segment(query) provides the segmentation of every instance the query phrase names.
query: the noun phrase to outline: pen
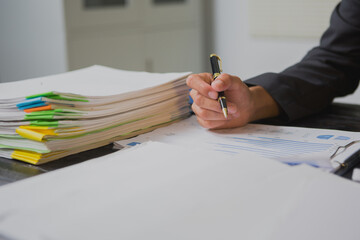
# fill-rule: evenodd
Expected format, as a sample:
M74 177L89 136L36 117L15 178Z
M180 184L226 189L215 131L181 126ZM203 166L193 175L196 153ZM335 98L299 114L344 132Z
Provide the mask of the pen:
M220 57L215 54L211 54L210 57L210 61L213 74L213 80L214 80L221 74L222 70L222 62L220 58ZM220 103L222 111L226 119L228 117L228 113L226 101L226 98L223 91L222 91L218 93L218 102ZM220 61L220 65L219 67L219 63Z

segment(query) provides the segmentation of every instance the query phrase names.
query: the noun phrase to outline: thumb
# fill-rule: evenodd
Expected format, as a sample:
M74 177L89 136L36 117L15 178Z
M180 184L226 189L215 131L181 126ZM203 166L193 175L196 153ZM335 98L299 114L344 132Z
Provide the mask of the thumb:
M224 73L222 73L213 81L211 85L214 90L218 92L223 91L230 90L234 90L238 88L238 83L242 83L242 82L239 77L234 76Z

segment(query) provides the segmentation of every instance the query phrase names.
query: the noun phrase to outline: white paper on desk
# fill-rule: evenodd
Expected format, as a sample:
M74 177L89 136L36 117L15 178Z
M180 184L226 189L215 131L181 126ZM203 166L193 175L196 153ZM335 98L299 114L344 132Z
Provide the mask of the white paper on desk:
M332 171L339 166L338 162L342 163L353 153L360 148L360 144L356 144L350 149L346 150L347 154L340 154L330 161L330 157L335 151L338 146L342 146L354 140L360 139L360 133L343 131L293 127L287 127L256 124L250 124L241 128L210 131L203 128L197 123L195 116L188 119L137 137L116 142L115 146L119 148L136 145L150 140L174 144L191 148L201 148L213 151L218 151L225 154L241 156L245 152L252 152L269 159L274 159L292 165L303 163L321 168L328 171Z
M11 99L19 97L20 98L37 93L43 93L53 91L65 93L73 93L88 96L106 96L122 94L153 87L168 83L172 80L173 81L183 78L190 74L190 72L180 73L153 73L121 70L98 65L94 65L94 66L59 74L20 81L2 83L0 91L0 99ZM101 87L98 86L100 82Z
M0 238L9 239L150 239L158 240L179 239L272 239L276 240L317 239L358 239L358 217L360 213L360 185L351 182L330 174L320 172L306 166L292 167L248 154L242 158L205 151L195 151L166 144L151 142L143 145L83 163L0 187Z

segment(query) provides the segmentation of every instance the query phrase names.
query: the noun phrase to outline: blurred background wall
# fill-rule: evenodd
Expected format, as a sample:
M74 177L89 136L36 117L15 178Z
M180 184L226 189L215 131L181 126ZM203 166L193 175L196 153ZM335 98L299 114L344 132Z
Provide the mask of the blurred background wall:
M209 53L216 52L222 57L225 71L239 76L244 79L269 71L278 72L298 61L313 47L317 45L322 32L328 25L330 13L339 0L272 0L101 0L0 0L0 82L12 81L58 73L83 67L94 64L101 64L131 70L141 70L159 72L182 71L191 71L196 72L209 71L208 60ZM360 103L360 89L353 95L336 101L354 103Z
M67 63L65 39L65 32L62 0L0 0L0 82L5 82L30 78L63 72L67 70Z

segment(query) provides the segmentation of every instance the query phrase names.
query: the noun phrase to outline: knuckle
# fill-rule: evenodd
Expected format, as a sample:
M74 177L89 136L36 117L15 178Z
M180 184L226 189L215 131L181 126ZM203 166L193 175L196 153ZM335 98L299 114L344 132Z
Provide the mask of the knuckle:
M197 77L197 75L195 74L191 74L191 75L187 77L186 82L186 83L190 88L192 86Z
M193 99L195 103L199 106L204 106L205 104L205 99L202 95L198 94L196 94Z
M204 120L209 119L209 111L206 109L200 107L195 104L193 104L192 109L193 111L197 116L198 117Z
M206 72L204 73L200 73L199 76L203 81L209 84L211 83L213 78L211 73Z
M196 114L196 111L195 104L192 104L191 106L191 110Z
M189 76L188 76L186 80L186 83L190 88L195 89L202 93L209 91L209 89L210 85L207 83L205 78L200 74L193 74Z
M196 103L193 103L191 106L192 111L195 112L197 111L197 108Z
M192 107L192 111L196 114L197 117L204 118L204 117L206 114L204 109L198 106L197 106L196 102L195 104L192 104L191 109Z
M199 117L204 118L205 118L207 114L206 115L206 110L205 110L202 108L198 108L196 113Z
M198 85L200 86L198 87L200 92L204 94L208 92L209 90L210 85L202 83L203 84Z
M193 89L190 91L190 95L193 100L196 98L197 92L197 91Z

